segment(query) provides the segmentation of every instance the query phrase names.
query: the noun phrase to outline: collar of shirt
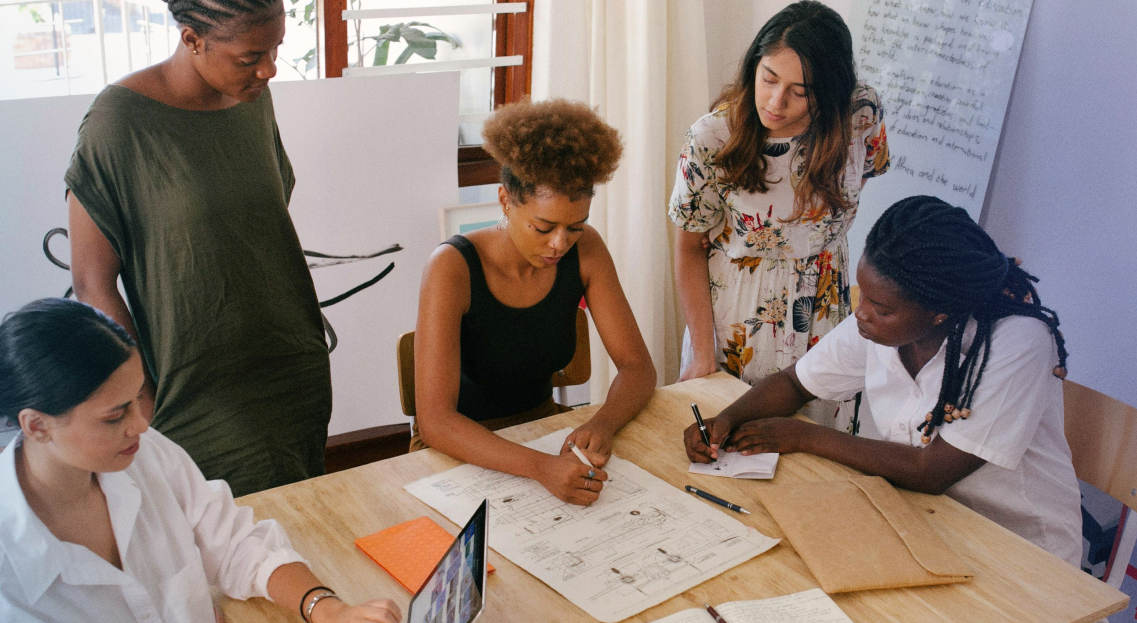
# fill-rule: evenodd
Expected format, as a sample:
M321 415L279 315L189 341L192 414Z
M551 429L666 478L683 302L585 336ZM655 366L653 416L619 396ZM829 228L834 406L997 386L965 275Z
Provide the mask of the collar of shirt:
M944 339L935 355L912 377L901 360L898 348L870 343L870 347L878 353L878 358L888 370L883 376L877 376L869 372L866 378L866 390L874 423L884 439L918 447L924 445L921 439L923 433L916 428L924 421L926 413L934 407L939 395L945 366L947 338ZM966 325L962 341L961 353L966 353L973 341L977 328L977 322L971 317ZM932 437L939 434L938 428Z
M0 554L8 558L28 602L33 604L41 598L57 577L71 585L123 585L133 582L130 577L83 546L64 542L55 537L30 507L17 478L15 464L16 448L24 441L21 433L0 454L0 499L9 501L0 506ZM120 557L124 562L141 504L141 494L137 485L125 472L99 473L99 484L106 498L115 539L120 551Z

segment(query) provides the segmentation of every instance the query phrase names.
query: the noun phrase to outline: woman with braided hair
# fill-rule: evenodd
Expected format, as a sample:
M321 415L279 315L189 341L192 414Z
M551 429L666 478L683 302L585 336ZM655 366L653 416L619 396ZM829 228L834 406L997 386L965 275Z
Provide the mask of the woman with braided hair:
M330 365L316 293L287 207L295 180L277 128L268 81L275 75L277 50L286 29L282 0L167 0L180 29L179 43L171 58L123 78L99 94L84 119L66 179L68 194L73 281L77 298L106 312L137 338L149 381L141 405L155 428L186 449L209 479L225 479L238 496L322 474L331 402ZM116 286L121 276L126 301Z
M1062 388L1067 356L1056 313L1042 305L1032 277L1003 253L965 211L933 197L919 196L902 200L889 208L871 230L856 273L863 295L858 309L793 366L763 380L709 422L711 446L704 445L696 428L686 430L684 440L691 461L708 462L722 449L750 454L762 452L808 452L887 479L898 486L927 493L946 494L1074 565L1081 562L1080 496L1064 434ZM788 418L813 398L848 399L863 391L883 440L859 438Z

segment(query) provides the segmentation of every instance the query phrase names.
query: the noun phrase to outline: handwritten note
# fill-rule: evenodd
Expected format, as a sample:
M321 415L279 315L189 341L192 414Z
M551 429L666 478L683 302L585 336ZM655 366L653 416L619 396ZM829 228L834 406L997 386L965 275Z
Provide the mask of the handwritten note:
M849 236L854 266L871 225L888 206L904 197L920 194L933 195L966 209L977 221L982 209L1033 0L854 0L849 20L860 78L877 89L882 101L892 161L891 171L877 180L869 180L860 199L860 212Z
M730 602L716 606L716 609L723 618L731 623L853 623L829 596L820 589L812 589L806 591L778 597L759 600ZM705 609L688 609L656 621L655 623L713 623L713 619Z

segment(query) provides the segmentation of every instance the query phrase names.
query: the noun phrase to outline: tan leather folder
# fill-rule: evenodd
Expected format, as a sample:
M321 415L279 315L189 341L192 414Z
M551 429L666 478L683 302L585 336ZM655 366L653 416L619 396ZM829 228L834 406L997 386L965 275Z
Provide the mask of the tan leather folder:
M827 594L861 590L920 586L969 581L974 575L958 556L952 552L924 518L884 478L862 476L843 481L816 482L763 487L758 494L759 499L776 521Z

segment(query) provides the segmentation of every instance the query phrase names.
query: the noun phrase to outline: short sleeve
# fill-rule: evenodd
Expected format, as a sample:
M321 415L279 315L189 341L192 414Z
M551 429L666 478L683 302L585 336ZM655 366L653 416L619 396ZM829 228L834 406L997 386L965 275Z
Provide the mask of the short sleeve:
M255 521L252 508L236 505L228 484L222 480L206 481L199 468L182 448L151 428L147 433L161 458L161 464L168 483L192 528L208 580L231 598L269 597L267 590L269 577L281 565L297 562L306 562L291 546L288 536L277 522L270 519Z
M1010 470L1016 469L1035 436L1044 414L1063 409L1061 381L1052 375L1058 360L1051 333L1042 322L1032 318L1010 317L997 322L992 332L991 353L971 405L971 417L941 427L938 431L946 442L963 451Z
M64 179L67 188L78 200L107 239L120 259L125 256L129 243L129 234L116 192L116 171L125 171L132 167L128 157L121 152L115 134L115 121L113 112L103 107L104 96L100 95L86 115L80 127L77 143Z
M688 131L677 169L675 183L669 203L669 217L676 226L685 231L699 233L709 231L723 220L725 211L723 198L717 178L717 172L714 159L722 145L707 145L708 141L716 144L710 122L725 121L713 113L701 119Z
M795 371L803 387L813 395L823 399L841 401L849 400L864 389L869 343L857 330L856 318L850 315L822 338L796 362Z
M877 92L871 87L859 82L853 96L854 126L854 135L859 136L865 147L865 159L863 168L862 179L867 179L879 176L887 171L890 166L890 156L888 147L884 117L884 110Z

